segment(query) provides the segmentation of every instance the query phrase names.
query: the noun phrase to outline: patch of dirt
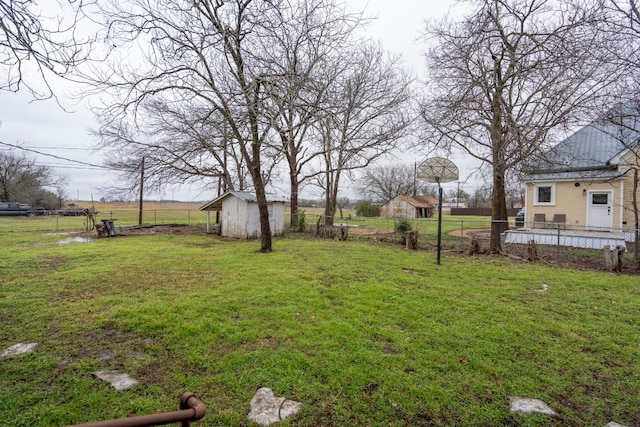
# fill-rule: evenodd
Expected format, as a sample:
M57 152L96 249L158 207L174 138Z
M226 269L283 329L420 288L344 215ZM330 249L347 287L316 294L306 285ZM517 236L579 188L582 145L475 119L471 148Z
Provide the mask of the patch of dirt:
M191 234L206 233L206 225L193 225L171 224L166 224L164 225L151 225L135 226L118 228L118 235L125 236L159 234Z
M490 237L490 230L484 229L464 229L463 231L459 230L454 230L447 233L449 235L455 237L470 237L475 236L484 239L484 238L489 239Z
M206 225L167 224L162 225L123 226L123 227L116 226L117 234L115 237L138 236L143 235L166 234L206 234ZM81 237L92 238L99 238L95 230L89 230L76 234ZM114 238L112 237L103 237L106 238Z
M367 228L353 227L349 227L349 231L348 229L349 234L358 235L392 235L396 233L392 232L391 232L387 230Z
M593 251L591 256L580 255L585 253L585 249L562 247L559 252L557 246L538 245L537 250L539 259L535 261L551 267L577 269L575 270L598 271L607 271L605 267L604 258L601 251ZM521 244L508 244L504 249L508 256L517 258L527 262L527 245ZM636 275L640 272L634 267L633 262L629 260L625 260L622 265L622 269L621 274L634 274Z

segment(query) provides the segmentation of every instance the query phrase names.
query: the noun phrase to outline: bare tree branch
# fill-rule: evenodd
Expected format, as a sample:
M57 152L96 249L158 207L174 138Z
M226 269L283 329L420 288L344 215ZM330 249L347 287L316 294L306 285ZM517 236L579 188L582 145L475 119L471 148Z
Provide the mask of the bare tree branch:
M429 24L426 34L437 44L426 52L430 75L427 99L424 103L422 116L429 133L428 138L438 146L455 147L491 166L493 175L491 250L501 251L500 233L506 228L505 182L508 171L515 170L542 153L559 133L595 113L615 98L614 86L625 76L625 69L616 62L612 52L619 41L607 30L606 13L597 2L557 2L542 0L523 2L512 0L474 0L475 11L457 22L444 21Z
M0 90L16 92L24 88L36 99L56 98L51 83L52 76L67 77L81 64L88 60L92 44L96 38L85 35L80 35L79 24L84 17L84 10L92 3L81 0L62 0L49 3L46 8L34 0L0 0L0 64L3 74L0 80ZM34 72L38 77L33 77Z

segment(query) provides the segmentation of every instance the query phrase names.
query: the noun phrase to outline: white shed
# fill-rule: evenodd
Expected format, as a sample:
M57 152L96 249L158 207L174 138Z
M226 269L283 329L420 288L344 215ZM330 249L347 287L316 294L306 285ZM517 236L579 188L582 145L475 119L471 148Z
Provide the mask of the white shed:
M221 236L249 239L261 237L259 210L256 196L252 193L237 191L228 191L199 208L207 212L207 231L210 231L210 211L220 211L220 232ZM267 195L269 215L269 220L271 232L275 236L284 234L285 226L285 199Z

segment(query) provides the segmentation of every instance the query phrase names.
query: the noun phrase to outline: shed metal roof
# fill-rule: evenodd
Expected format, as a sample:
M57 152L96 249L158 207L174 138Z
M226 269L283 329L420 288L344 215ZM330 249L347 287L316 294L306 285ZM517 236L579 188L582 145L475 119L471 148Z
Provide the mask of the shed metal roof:
M248 203L257 203L257 198L255 193L241 191L229 190L224 193L213 200L200 207L199 210L218 210L222 208L222 201L227 198L233 196ZM267 203L286 203L287 199L283 197L279 196L271 195L267 195Z

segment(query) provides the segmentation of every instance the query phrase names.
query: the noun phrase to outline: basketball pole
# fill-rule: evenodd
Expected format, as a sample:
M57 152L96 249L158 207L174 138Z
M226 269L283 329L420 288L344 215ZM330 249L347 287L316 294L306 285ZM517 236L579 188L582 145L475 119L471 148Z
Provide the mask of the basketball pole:
M459 172L457 166L448 159L440 157L435 157L424 160L417 169L416 177L431 183L435 182L438 186L438 225L437 248L437 264L440 265L441 257L441 244L442 222L442 210L443 190L440 183L453 182L459 180Z

